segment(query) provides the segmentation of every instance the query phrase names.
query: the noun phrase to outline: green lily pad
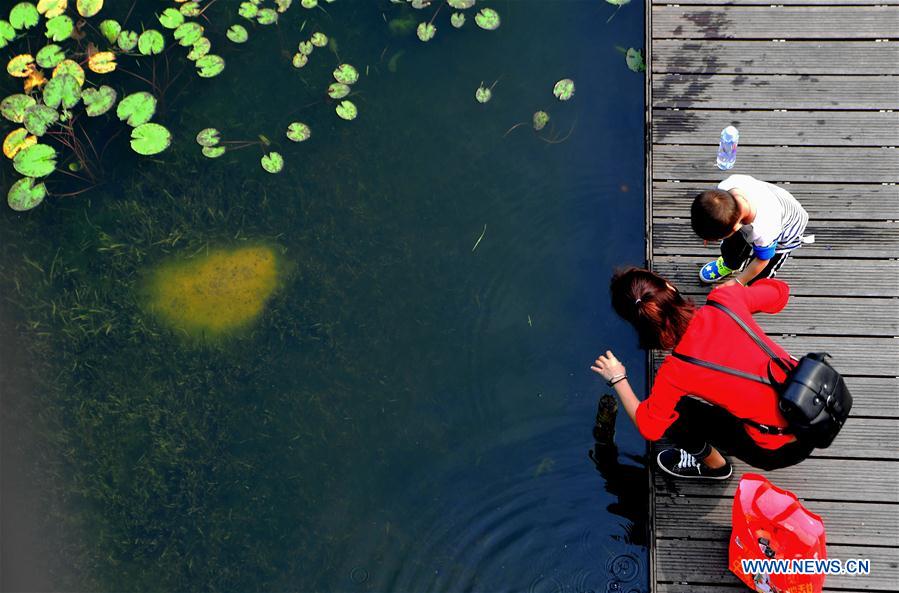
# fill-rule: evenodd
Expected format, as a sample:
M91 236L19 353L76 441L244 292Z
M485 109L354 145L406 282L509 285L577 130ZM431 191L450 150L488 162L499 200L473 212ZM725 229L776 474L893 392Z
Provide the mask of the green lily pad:
M239 6L238 10L238 14L244 18L250 20L255 19L257 15L259 10L257 5L251 2L242 2Z
M292 0L274 0L277 7L277 11L280 13L284 13L289 9L292 4Z
M48 44L36 53L35 59L36 63L42 68L54 68L65 59L65 53L59 45L53 44Z
M5 97L0 103L0 114L7 119L15 123L23 123L25 111L36 104L36 100L31 96L23 94L15 94Z
M343 100L337 105L336 110L337 115L342 119L349 121L356 119L358 113L357 108L354 103L348 100Z
M46 22L46 37L54 41L63 41L71 37L74 30L74 22L68 15L60 15L51 19Z
M53 71L52 76L55 77L65 74L72 76L76 81L78 83L79 87L83 85L85 80L85 72L78 62L68 59L61 61Z
M70 109L79 103L81 96L81 87L75 77L69 74L60 74L50 79L44 87L43 92L43 101L47 106L55 109L61 106L65 109Z
M491 100L492 96L492 90L482 85L476 90L475 96L476 100L480 103L485 103Z
M85 105L86 114L90 117L96 117L107 113L115 104L117 97L117 92L110 86L103 85L95 89L91 88L85 89L82 94L82 99Z
M37 0L37 9L40 14L44 16L44 18L49 19L64 13L67 7L68 0Z
M327 47L329 39L326 35L320 32L314 32L310 38L310 42L311 42L313 46L320 48Z
M16 171L25 176L38 178L50 175L54 170L56 166L56 151L51 147L45 144L38 143L28 147L18 152L13 160L13 164Z
M341 64L333 71L333 75L336 81L344 84L351 85L357 81L359 77L358 71L351 64Z
M51 126L59 120L59 115L56 110L41 104L36 104L25 111L23 123L27 131L39 137L44 135Z
M292 63L293 67L298 68L302 68L306 66L308 62L308 55L298 52L292 57Z
M36 207L43 201L47 193L45 183L39 183L35 184L36 180L31 177L26 177L17 181L10 187L7 198L9 207L16 211L26 211Z
M77 0L76 4L78 13L83 17L88 18L95 16L102 8L105 0Z
M494 30L500 27L501 22L499 14L493 9L487 8L483 8L476 14L475 19L476 24L481 28L487 30Z
M276 10L269 8L262 8L257 11L256 20L260 25L271 25L277 23L279 15Z
M5 47L16 38L16 31L8 21L0 19L0 49Z
M211 49L211 43L209 39L205 37L202 37L196 41L187 55L187 58L192 61L196 61L207 55Z
M21 54L13 57L7 64L7 72L12 76L19 78L26 78L30 73L34 64L34 57L29 54Z
M311 41L304 41L299 43L298 47L299 53L308 56L312 54L314 47Z
M194 18L200 16L202 12L199 2L193 1L189 1L181 5L179 9L182 15L189 18Z
M550 119L549 114L544 111L538 111L534 113L532 120L534 131L540 131L545 128L548 123Z
M165 40L163 36L160 32L153 29L149 29L141 33L138 39L138 49L142 55L153 55L162 53L165 46Z
M456 12L451 15L450 21L453 27L457 28L461 28L464 24L466 20L466 15L460 12Z
M457 10L464 10L470 8L475 5L475 0L448 0L449 6Z
M645 67L644 60L642 55L642 51L634 48L629 48L626 53L625 59L628 68L634 72L645 72Z
M129 95L125 97L119 102L116 113L119 119L125 122L132 127L137 127L150 121L155 113L157 101L153 95L145 91L141 91Z
M38 24L40 17L36 7L31 2L20 2L11 9L9 15L9 22L12 27L17 30L30 29Z
M219 130L210 127L202 130L197 134L196 139L198 144L204 147L212 147L218 145L221 139L221 134Z
M132 148L136 153L147 156L157 154L167 149L171 144L172 136L168 129L161 125L156 123L145 123L136 127L132 131L130 144Z
M208 78L216 76L222 72L225 67L225 63L224 59L217 55L209 54L204 56L196 61L196 65L199 77Z
M347 96L350 93L351 87L343 83L339 83L335 82L328 86L328 94L330 98L335 99L341 99Z
M201 150L202 154L207 157L212 159L217 158L225 154L227 148L223 146L204 146Z
M180 26L185 22L184 14L176 8L167 8L158 16L158 20L163 27L167 29L175 29Z
M278 173L283 169L284 163L283 157L278 152L272 151L261 158L261 165L264 170L270 173Z
M99 26L100 32L107 41L111 44L116 42L122 30L121 24L117 21L112 19L102 20Z
M318 0L301 0L301 5L303 8L310 9L316 8L318 4Z
M289 125L286 135L289 139L295 142L301 142L307 140L311 135L311 130L307 124L299 122L294 122Z
M553 93L560 101L567 101L575 94L575 84L573 80L567 78L558 81L554 86Z
M128 30L122 30L117 39L117 46L124 51L132 51L137 45L139 36L136 32Z
M617 6L622 6L628 4L632 0L606 0L606 2L612 5Z
M176 41L183 47L189 47L193 45L204 35L204 27L198 23L192 21L190 22L186 22L175 29L173 35Z
M226 35L228 39L235 43L245 43L248 39L248 32L246 28L238 24L233 24L227 31Z
M436 27L432 24L423 22L418 25L416 32L419 39L424 42L430 41L436 34Z

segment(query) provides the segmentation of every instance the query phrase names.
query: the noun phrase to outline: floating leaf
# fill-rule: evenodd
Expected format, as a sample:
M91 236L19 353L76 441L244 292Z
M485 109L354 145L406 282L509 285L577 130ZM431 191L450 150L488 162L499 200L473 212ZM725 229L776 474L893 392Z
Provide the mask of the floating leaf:
M96 89L92 88L85 89L82 94L82 99L85 105L86 114L91 117L103 115L111 109L115 103L117 98L117 92L111 87L104 85Z
M59 115L56 110L45 105L37 104L26 110L23 123L26 129L31 133L39 137L44 135L51 126L59 120Z
M171 144L172 136L168 129L161 125L156 123L145 123L136 127L132 131L130 144L132 148L136 153L147 156L157 154L167 149Z
M229 40L236 43L245 43L248 39L248 32L246 28L238 24L234 24L228 29L226 34Z
M74 30L74 23L70 17L66 15L62 15L49 19L46 23L46 37L54 41L63 41L71 37Z
M350 121L356 119L358 113L355 104L348 100L342 100L336 108L336 112L339 117L345 120Z
M54 68L65 59L65 53L59 45L53 44L48 44L36 53L35 60L40 67L45 68Z
M498 28L501 23L499 14L495 10L488 8L483 8L476 14L475 19L476 24L481 28L487 30L494 30Z
M167 29L175 29L183 24L185 21L184 15L177 8L166 8L158 17L160 24Z
M14 94L6 97L0 103L0 113L7 119L15 123L22 123L24 119L25 110L36 104L36 100L31 96L23 94Z
M25 93L31 92L33 89L44 85L47 81L41 70L33 69L25 80L23 86Z
M470 8L475 5L475 0L448 0L449 6L455 9L460 10L464 10Z
M224 59L217 55L209 54L204 56L196 61L196 66L198 70L198 76L205 78L210 78L216 76L222 72L225 67L225 63Z
M135 48L138 42L138 35L136 32L128 30L122 30L117 39L117 45L124 51L130 51Z
M290 7L292 3L292 0L274 0L277 7L277 11L280 13L286 12Z
M37 7L38 12L48 19L58 16L64 13L67 7L68 0L38 0L36 9Z
M301 68L305 67L308 62L308 55L298 52L292 57L292 63L293 67L297 68Z
M153 29L149 29L141 33L138 39L138 49L141 54L146 55L151 55L160 54L164 50L165 42L163 35L160 32Z
M545 128L551 117L544 111L538 111L534 113L532 120L533 122L533 127L535 131L540 131Z
M303 8L310 9L316 8L318 4L318 0L301 0L301 5Z
M40 16L35 6L29 2L20 2L13 7L9 14L9 22L12 27L17 30L30 29L38 24Z
M219 130L210 127L202 130L197 134L196 139L198 144L204 147L212 147L217 145L221 139L221 134Z
M460 28L465 24L466 18L464 14L459 12L451 14L451 22L452 26L456 28Z
M278 20L278 13L274 9L268 8L259 9L256 17L256 21L261 25L270 25L275 24Z
M326 47L328 44L328 37L324 34L320 32L316 32L311 35L310 41L313 46L320 48Z
M21 54L12 58L7 65L7 72L12 76L18 78L25 78L30 74L34 66L34 57L29 54Z
M217 158L223 155L226 151L226 147L222 146L204 146L201 151L203 155L207 157L212 159Z
M181 14L189 18L199 17L202 11L198 2L194 1L189 1L181 5L180 10Z
M134 128L150 121L156 110L156 100L154 96L145 91L140 91L127 96L120 101L116 113L118 118Z
M85 18L94 17L102 8L104 3L103 0L77 0L76 4L78 13Z
M298 47L299 53L307 56L311 55L314 49L313 44L309 41L304 41L299 43Z
M328 95L333 99L341 99L347 96L350 93L351 87L343 83L338 83L336 82L331 84L328 88Z
M193 45L203 36L204 31L204 27L198 23L194 22L186 22L174 30L173 35L180 45L184 47L189 47Z
M13 130L7 135L3 142L3 153L8 159L13 159L18 152L37 143L37 137L29 134L25 128L21 127Z
M0 48L6 47L11 41L15 39L16 35L15 29L12 26L8 21L0 19Z
M67 74L73 77L77 81L79 86L83 86L85 79L85 74L83 68L75 61L68 59L59 63L53 71L52 76L54 78L63 74Z
M416 34L421 41L426 42L430 40L435 36L436 32L436 27L432 24L423 22L418 25L416 30Z
M270 173L278 173L283 169L284 163L283 157L278 152L272 151L261 158L261 165L264 170Z
M554 86L553 93L560 101L567 101L574 95L575 89L574 80L566 78L558 81Z
M111 19L108 19L101 22L99 26L99 30L106 40L111 44L116 42L122 30L122 28L119 22Z
M295 142L301 142L307 140L311 135L311 129L304 123L298 122L294 122L289 125L286 135L289 139Z
M606 2L612 5L617 6L622 6L627 4L632 0L606 0Z
M626 63L629 69L634 72L641 72L645 71L645 66L642 51L634 48L629 48L626 53L625 60L626 58Z
M114 53L109 51L104 52L97 52L90 57L88 61L88 66L91 71L100 74L110 73L116 69L116 57Z
M70 109L79 103L81 98L81 88L76 79L71 74L61 74L52 78L43 89L43 101L49 107L56 109L61 106L65 109Z
M251 20L255 19L257 15L259 10L257 5L251 2L242 2L239 6L238 10L238 14L246 19Z
M358 80L359 76L358 72L352 65L346 64L341 64L333 71L333 75L336 81L342 83L350 85L354 84Z
M492 96L492 90L482 85L476 90L475 96L476 100L480 103L485 103L491 100Z
M196 41L187 55L187 58L192 61L196 61L208 54L211 49L211 43L209 39L205 37L202 37Z
M27 177L44 177L52 173L56 166L56 151L48 145L37 143L22 150L16 155L13 161L14 167L19 173Z
M47 195L45 183L35 184L36 180L31 177L26 177L15 182L10 188L8 195L8 204L10 208L16 211L27 211L39 205Z

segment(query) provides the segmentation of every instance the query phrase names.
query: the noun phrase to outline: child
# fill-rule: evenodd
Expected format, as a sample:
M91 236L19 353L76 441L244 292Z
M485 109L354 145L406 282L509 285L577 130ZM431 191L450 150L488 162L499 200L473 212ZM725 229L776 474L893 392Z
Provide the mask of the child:
M789 256L790 252L805 243L813 241L813 237L802 237L808 221L808 214L794 197L784 189L746 175L732 175L720 183L717 189L704 191L695 198L691 208L691 225L697 235L706 240L721 241L721 257L703 266L698 274L703 283L715 283L737 272L726 284L736 282L745 286L758 279L773 277Z

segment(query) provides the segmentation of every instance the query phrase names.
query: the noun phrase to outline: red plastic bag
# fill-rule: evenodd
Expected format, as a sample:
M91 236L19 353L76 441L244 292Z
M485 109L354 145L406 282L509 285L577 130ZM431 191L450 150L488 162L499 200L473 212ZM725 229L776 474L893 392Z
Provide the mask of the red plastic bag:
M820 517L804 508L793 493L778 488L761 475L746 473L741 479L736 492L732 509L732 531L729 549L729 569L751 589L763 593L821 593L825 578L825 574L783 574L768 572L744 573L741 560L785 559L789 560L803 558L826 559L825 528Z

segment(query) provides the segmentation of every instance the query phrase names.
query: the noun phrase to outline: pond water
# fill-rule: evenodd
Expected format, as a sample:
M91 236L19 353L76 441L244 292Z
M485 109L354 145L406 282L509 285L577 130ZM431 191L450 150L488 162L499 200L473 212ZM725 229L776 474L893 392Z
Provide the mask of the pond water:
M597 465L588 457L597 401L606 388L587 368L599 348L614 341L640 393L645 356L608 304L608 277L615 266L643 262L643 76L627 69L623 49L643 45L642 3L616 8L599 0L478 2L499 11L503 23L497 31L451 27L446 6L436 17L437 36L423 44L407 26L433 14L384 1L339 1L311 11L294 5L275 26L251 26L249 42L237 47L222 34L237 21L237 2L218 0L206 11L208 35L228 66L219 77L199 80L177 46L116 71L113 86L161 94L155 120L173 131L173 146L155 157L137 157L115 118L97 118L86 130L102 157L91 164L97 186L55 172L46 182L53 194L34 210L0 214L0 315L4 360L4 435L4 494L22 505L3 545L8 587L112 591L618 591L647 592L645 445L622 412L617 421L616 449L600 450ZM277 281L268 282L261 312L235 330L200 335L163 317L150 303L156 270L239 247L263 262L277 258ZM359 118L343 122L323 95L339 62L355 64L361 75L353 90ZM232 141L270 139L272 147L250 146L213 160L202 157L194 136L210 125ZM152 27L159 1L107 2L102 16ZM336 43L314 51L303 70L290 66L296 45L319 29ZM259 156L272 148L284 155L284 170L275 176L262 170ZM311 139L293 145L283 134L293 120L310 125ZM576 95L565 103L552 97L553 84L564 77L575 80ZM529 123L535 110L547 110L551 122L538 134ZM482 82L493 91L489 103L477 103L474 92ZM2 168L3 191L18 177L6 160ZM33 559L51 546L52 558ZM5 92L21 87L7 78Z

